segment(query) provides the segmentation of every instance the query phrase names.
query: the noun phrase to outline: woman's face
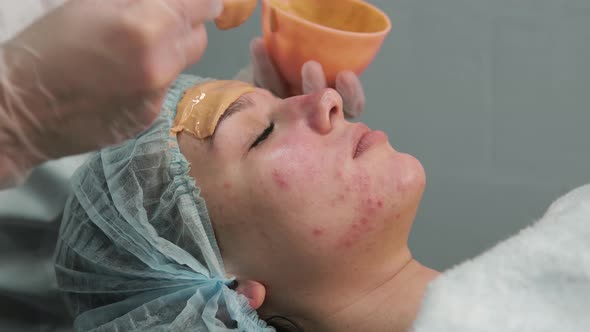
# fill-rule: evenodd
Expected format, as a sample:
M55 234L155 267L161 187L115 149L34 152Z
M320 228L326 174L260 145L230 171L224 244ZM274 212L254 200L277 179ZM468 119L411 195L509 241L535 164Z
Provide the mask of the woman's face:
M381 262L407 249L407 239L425 184L425 176L421 164L412 156L395 151L382 132L373 132L363 124L347 122L343 116L341 99L335 90L328 89L312 95L298 96L282 100L261 89L243 96L231 106L226 117L218 125L211 141L201 141L187 134L179 134L180 148L191 164L191 171L206 201L228 273L266 285L269 298L275 289L288 289L300 292L308 292L340 282L350 282Z

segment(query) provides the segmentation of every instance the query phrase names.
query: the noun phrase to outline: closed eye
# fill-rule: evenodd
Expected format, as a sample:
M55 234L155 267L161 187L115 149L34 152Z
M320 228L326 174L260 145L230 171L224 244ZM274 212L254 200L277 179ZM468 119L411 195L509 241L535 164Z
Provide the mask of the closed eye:
M252 149L259 145L260 144L269 137L272 132L273 132L275 124L273 123L275 122L271 122L271 123L261 134L255 141L251 146L250 149Z

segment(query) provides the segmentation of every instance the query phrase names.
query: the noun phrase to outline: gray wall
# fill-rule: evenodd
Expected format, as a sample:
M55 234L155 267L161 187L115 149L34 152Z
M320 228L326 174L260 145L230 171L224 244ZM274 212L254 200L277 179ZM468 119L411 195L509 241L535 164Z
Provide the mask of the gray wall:
M392 16L393 30L376 60L362 77L368 100L367 110L361 119L373 128L386 130L394 147L419 157L427 170L428 183L423 202L411 236L410 245L416 257L429 266L442 270L476 255L539 218L554 199L572 188L590 182L590 32L590 0L374 0L373 2ZM259 13L244 26L236 31L222 32L210 27L210 46L203 60L189 71L195 73L229 79L249 61L248 45L251 38L260 34Z

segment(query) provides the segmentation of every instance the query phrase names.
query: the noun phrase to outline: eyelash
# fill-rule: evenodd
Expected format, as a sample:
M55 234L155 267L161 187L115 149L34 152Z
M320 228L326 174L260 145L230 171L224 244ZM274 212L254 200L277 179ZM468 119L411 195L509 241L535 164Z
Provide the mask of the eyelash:
M275 126L274 122L270 122L272 123L262 132L260 136L258 136L254 143L251 145L250 149L252 149L259 145L261 143L270 136L270 135L273 131Z

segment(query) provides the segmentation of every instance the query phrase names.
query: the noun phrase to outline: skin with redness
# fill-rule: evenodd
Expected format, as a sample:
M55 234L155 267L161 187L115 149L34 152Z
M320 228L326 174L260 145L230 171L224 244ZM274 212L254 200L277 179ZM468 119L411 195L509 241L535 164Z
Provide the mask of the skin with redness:
M342 100L336 91L329 89L313 94L280 100L261 88L241 96L219 122L212 137L202 141L181 132L178 137L181 150L191 164L191 172L201 189L209 210L228 273L236 277L240 286L237 290L247 296L262 318L275 315L287 317L306 331L405 331L414 319L425 285L438 274L414 261L407 246L408 237L425 185L425 174L420 162L410 155L396 151L382 135L365 135L371 132L364 124L345 121L342 110ZM359 151L359 141L368 143Z

